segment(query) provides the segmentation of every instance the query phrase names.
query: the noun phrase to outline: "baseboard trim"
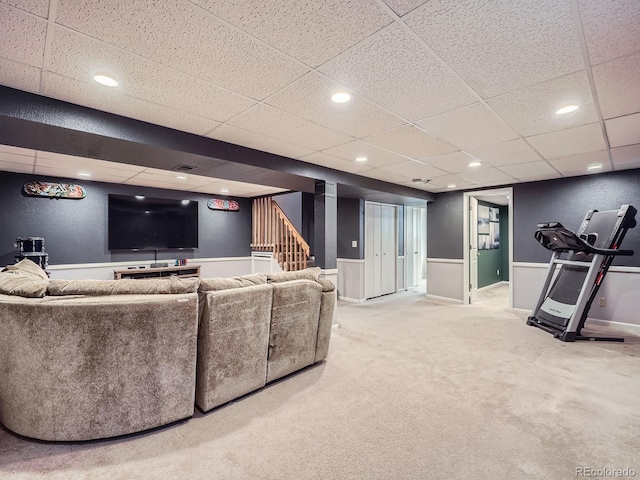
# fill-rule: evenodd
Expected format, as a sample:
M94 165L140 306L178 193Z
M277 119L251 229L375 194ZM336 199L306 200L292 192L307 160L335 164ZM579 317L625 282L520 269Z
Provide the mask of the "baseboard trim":
M447 297L443 297L430 294L426 294L426 298L434 300L442 301L448 303L459 304L463 304L463 300L455 299Z
M339 294L338 299L339 300L351 303L356 303L360 304L365 302L367 300L365 299L356 299L348 297L340 296Z

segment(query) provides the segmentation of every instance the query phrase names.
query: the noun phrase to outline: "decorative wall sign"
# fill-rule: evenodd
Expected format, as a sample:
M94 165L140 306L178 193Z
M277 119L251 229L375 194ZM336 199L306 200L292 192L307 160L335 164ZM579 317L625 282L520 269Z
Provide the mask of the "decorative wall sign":
M78 185L74 184L55 183L40 181L32 181L24 184L23 189L25 195L60 198L81 199L86 196L86 192L84 188Z
M209 199L207 203L207 208L214 210L239 211L239 205L237 201L231 200L213 199Z

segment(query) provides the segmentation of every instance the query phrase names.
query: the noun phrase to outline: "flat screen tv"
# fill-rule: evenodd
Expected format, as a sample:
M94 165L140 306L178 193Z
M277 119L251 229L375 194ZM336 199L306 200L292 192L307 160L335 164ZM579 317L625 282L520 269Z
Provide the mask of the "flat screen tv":
M192 249L198 247L198 201L180 200L109 194L108 205L108 250L154 250L177 249Z

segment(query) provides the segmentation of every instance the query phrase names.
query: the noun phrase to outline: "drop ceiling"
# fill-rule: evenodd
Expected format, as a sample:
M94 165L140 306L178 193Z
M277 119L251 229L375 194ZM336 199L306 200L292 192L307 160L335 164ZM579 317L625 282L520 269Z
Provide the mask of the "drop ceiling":
M640 2L636 0L430 0L327 0L319 3L302 0L169 0L153 2L90 0L0 0L0 84L21 90L371 178L433 192L495 186L640 167ZM172 172L86 159L53 157L43 151L0 149L0 170L77 178L82 167L96 180L218 193L223 180L190 175L188 186ZM276 188L237 182L238 195L247 196L278 192ZM98 73L110 75L120 83L115 89L98 85L91 78ZM340 91L352 93L351 102L333 104L331 94ZM577 111L560 117L554 111L568 104L580 105ZM479 168L468 167L473 160L481 162Z

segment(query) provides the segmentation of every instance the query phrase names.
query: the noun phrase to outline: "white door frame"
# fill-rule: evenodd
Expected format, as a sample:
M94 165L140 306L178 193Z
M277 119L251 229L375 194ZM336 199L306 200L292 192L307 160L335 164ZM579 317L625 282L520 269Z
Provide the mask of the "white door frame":
M463 260L464 266L462 292L463 290L463 304L470 304L469 279L470 258L469 251L469 198L498 191L509 191L509 197L508 207L509 211L509 223L508 228L509 250L508 254L509 262L509 308L513 309L513 226L514 222L513 203L513 187L505 187L492 189L473 191L464 193L463 202Z

